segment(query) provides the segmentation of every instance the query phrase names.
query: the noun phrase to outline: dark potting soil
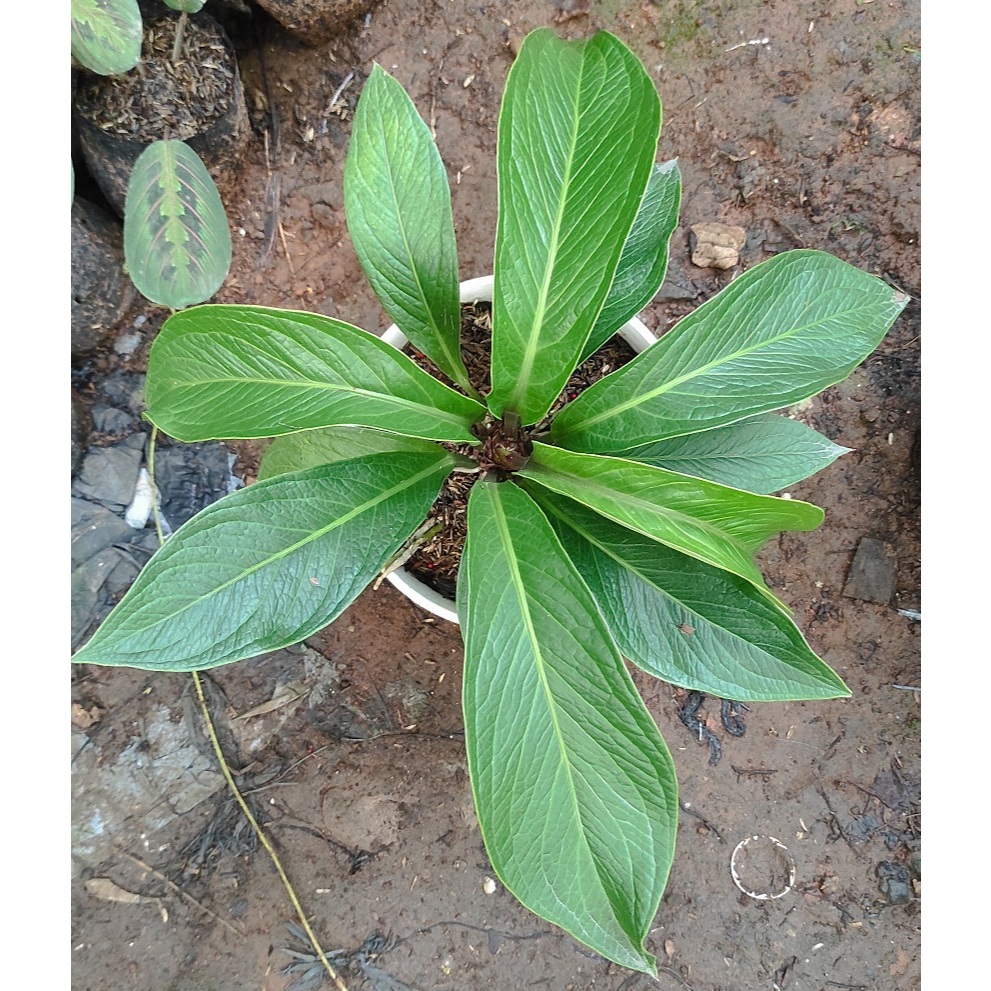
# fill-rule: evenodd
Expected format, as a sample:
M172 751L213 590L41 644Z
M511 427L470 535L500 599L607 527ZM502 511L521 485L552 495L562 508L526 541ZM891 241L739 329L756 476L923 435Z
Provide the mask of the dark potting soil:
M81 115L106 132L141 141L150 141L165 137L184 140L203 130L206 125L222 118L229 111L236 63L231 57L219 27L207 20L187 19L178 60L172 57L178 22L178 17L165 17L146 26L140 63L134 70L118 76L98 77L80 86L76 106Z
M439 524L418 547L404 567L418 579L449 599L454 599L458 571L467 531L466 514L469 493L479 474L454 471L446 480L428 515L428 520ZM471 381L484 394L490 392L491 306L487 301L462 305L461 353ZM566 404L595 382L632 360L636 352L621 337L614 337L575 370L543 421L528 433L538 436L547 429L553 416ZM456 388L427 358L414 351L414 360L437 377ZM476 449L468 445L450 445L452 449L470 457Z

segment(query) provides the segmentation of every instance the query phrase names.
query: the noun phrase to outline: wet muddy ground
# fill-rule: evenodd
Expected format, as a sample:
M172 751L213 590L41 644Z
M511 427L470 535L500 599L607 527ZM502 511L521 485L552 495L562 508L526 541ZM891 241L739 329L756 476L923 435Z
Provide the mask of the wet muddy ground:
M332 43L307 48L265 17L232 23L255 132L237 187L223 191L235 236L235 264L217 300L308 308L378 331L388 323L360 270L344 228L341 178L352 108L374 61L397 76L433 128L451 181L463 279L491 271L496 202L495 149L498 103L515 44L533 27L550 26L573 38L606 27L634 48L656 80L665 108L659 159L678 157L684 180L681 226L674 236L668 281L641 317L658 334L734 276L691 264L689 227L713 221L744 227L743 268L793 246L825 249L891 282L914 298L878 351L848 380L802 407L802 419L853 452L791 492L826 509L826 523L812 534L785 534L761 555L771 587L790 605L811 644L853 689L847 701L753 705L742 739L726 735L710 700L699 713L723 741L719 765L678 719L684 693L640 674L634 676L676 759L683 807L675 864L647 945L660 961L659 985L696 991L861 989L908 991L920 987L920 740L919 361L920 19L918 3L722 2L384 2ZM460 714L461 645L457 627L431 619L386 584L365 592L331 628L297 648L208 673L208 699L239 781L277 850L325 951L344 950L339 960L348 988L387 990L646 989L652 982L607 963L522 909L492 878L472 809ZM73 671L73 806L72 987L78 991L312 990L321 975L288 925L296 917L279 877L228 797L206 744L190 677L88 667ZM755 899L736 886L730 864L737 845L750 837L775 837L795 863L794 887L781 898ZM734 861L744 889L788 880L776 846L750 842ZM102 354L87 376L91 396L109 371L138 374L160 314L137 304L122 323L146 313L142 345L131 358ZM847 584L855 554L865 541L887 562L888 596L877 602ZM274 139L267 103L273 102L281 125ZM234 471L252 478L249 450Z

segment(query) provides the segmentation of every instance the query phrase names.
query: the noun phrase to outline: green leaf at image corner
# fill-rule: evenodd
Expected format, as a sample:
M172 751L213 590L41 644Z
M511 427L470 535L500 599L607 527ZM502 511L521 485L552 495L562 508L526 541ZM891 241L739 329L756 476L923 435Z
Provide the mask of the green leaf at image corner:
M204 164L195 151L181 140L155 141L145 149L135 163L129 180L125 204L124 231L125 260L130 277L139 291L152 302L176 310L205 301L215 294L227 276L232 258L232 242L226 214L218 190Z
M544 491L534 493L571 559L589 587L623 656L648 673L683 688L745 702L787 701L844 697L850 694L842 680L813 652L792 620L744 580L679 553L620 526L569 499Z
M691 557L744 578L775 604L779 602L767 587L754 561L755 552L769 539L782 531L808 531L820 526L824 515L820 508L797 500L787 500L745 492L663 469L614 457L578 454L535 442L530 463L516 475L528 490L533 483L574 500L617 523Z
M654 165L644 197L622 252L611 287L579 361L585 360L608 341L630 318L636 315L654 296L662 285L667 270L670 238L677 226L681 199L681 176L676 160Z
M769 413L702 432L667 439L619 453L615 456L699 477L721 484L760 494L771 494L807 478L826 467L850 449L837 445L810 427L787 416Z
M137 0L71 0L71 49L73 57L86 68L100 75L116 75L125 73L136 66L140 59L142 39L142 20Z
M469 501L468 535L458 585L458 610L465 638L464 713L469 769L481 831L492 866L509 891L527 908L565 930L606 958L634 970L656 974L655 962L642 945L656 912L673 857L678 814L676 777L670 754L635 688L589 592L536 504L512 483L480 482L473 487Z
M560 412L552 423L551 437L557 445L588 453L615 453L664 439L711 429L761 413L791 406L843 380L874 350L906 304L908 297L871 275L824 252L804 249L784 252L749 269L667 332L659 341L623 367L594 384Z
M524 426L542 419L576 365L610 289L619 259L651 175L660 127L661 108L655 85L635 55L613 36L602 31L583 41L561 41L547 28L528 34L509 72L499 118L497 157L499 208L494 261L491 412L498 418L507 410L518 413Z
M409 96L398 82L376 65L364 86L355 115L344 173L345 209L350 237L364 272L387 312L413 345L429 357L440 370L474 395L460 352L461 310L459 300L457 255L448 177L433 138Z
M243 305L205 305L171 315L157 336L149 356L146 396L149 418L164 432L183 441L260 438L343 424L372 427L424 439L460 443L478 443L469 427L484 417L484 407L441 383L401 352L366 331L320 314Z
M77 662L167 671L204 670L300 642L334 620L369 584L424 519L454 462L447 452L438 447L432 454L398 453L378 454L274 477L232 493L196 515L169 538L141 572L132 587L73 660Z

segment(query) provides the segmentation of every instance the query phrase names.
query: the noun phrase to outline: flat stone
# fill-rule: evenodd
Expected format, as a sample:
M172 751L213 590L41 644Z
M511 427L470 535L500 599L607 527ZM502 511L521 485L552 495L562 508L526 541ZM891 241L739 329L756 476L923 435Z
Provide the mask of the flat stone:
M843 593L846 597L883 604L889 604L894 596L896 584L895 572L897 556L892 546L878 539L866 537L861 539L849 570Z
M72 562L74 566L81 564L101 551L114 545L133 539L134 531L118 516L106 508L83 499L75 498L71 500L71 525L72 529L71 546Z
M90 411L94 430L101 433L119 435L137 429L139 424L137 418L124 410L101 403L94 403Z
M123 507L129 504L134 494L143 455L143 451L125 442L110 447L93 449L86 454L78 477L73 485L73 494L106 506Z
M77 755L72 766L72 852L76 861L86 866L96 866L115 854L115 842L127 847L177 821L189 811L224 787L224 777L214 768L212 759L198 750L189 727L184 718L174 721L176 715L166 707L150 708L142 720L141 737L134 736L124 751L112 759L93 738L82 748L73 740L73 750ZM200 827L200 823L190 818L188 827L194 836Z
M713 223L694 224L690 229L692 237L692 263L698 267L725 270L732 268L739 263L739 253L746 244L746 232L742 227Z

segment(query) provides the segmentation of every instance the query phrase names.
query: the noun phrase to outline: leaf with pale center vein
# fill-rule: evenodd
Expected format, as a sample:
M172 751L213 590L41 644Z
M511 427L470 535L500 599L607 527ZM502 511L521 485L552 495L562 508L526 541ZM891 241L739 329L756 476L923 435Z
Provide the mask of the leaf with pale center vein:
M650 176L660 127L660 104L654 84L634 55L613 36L601 31L588 40L565 42L545 28L528 34L509 73L500 113L497 154L499 211L494 260L492 389L487 401L494 416L501 418L506 410L518 413L524 426L543 418L574 369L606 298Z
M672 437L698 432L799 403L847 377L876 347L909 299L873 276L821 251L786 251L746 271L714 297L680 321L655 344L620 369L591 386L554 418L551 434L553 441L571 450L593 453L614 453Z
M535 442L530 463L518 474L527 488L532 482L573 499L620 524L697 559L747 579L774 603L778 601L766 586L752 556L768 539L784 530L814 530L822 521L823 511L807 503L752 494L674 472L617 458L574 453Z
M356 110L344 174L345 211L351 239L363 269L387 312L413 345L429 357L437 367L469 392L474 394L460 352L461 313L458 286L458 266L448 178L433 138L403 87L376 64L365 85Z
M813 652L794 623L745 580L682 554L608 520L572 500L544 491L534 493L573 563L588 584L623 655L650 674L687 689L741 701L780 701L843 697L850 694L840 678Z
M469 426L483 418L485 407L439 382L402 353L371 334L336 319L317 314L252 306L201 306L169 317L155 341L149 357L147 394L148 416L161 430L184 441L271 437L324 426L349 425L373 427L434 441L478 443Z
M439 447L432 453L384 453L281 475L237 491L197 514L176 532L151 559L123 599L74 658L76 662L172 671L206 669L297 643L330 623L362 592L426 516L455 460Z
M125 203L124 234L125 260L130 277L140 292L150 301L178 310L209 299L220 288L230 268L232 249L228 220L216 185L197 153L181 140L154 141L139 156L130 175Z
M468 535L458 585L458 609L465 637L464 712L469 769L481 831L493 867L505 885L527 908L564 929L608 959L639 971L656 973L654 961L642 945L658 906L673 856L678 811L676 778L670 755L629 676L589 592L536 504L512 483L480 482L473 487L469 500Z
M848 451L799 421L782 415L770 413L705 431L659 441L619 453L615 456L687 474L748 491L763 494L779 491L818 472Z

